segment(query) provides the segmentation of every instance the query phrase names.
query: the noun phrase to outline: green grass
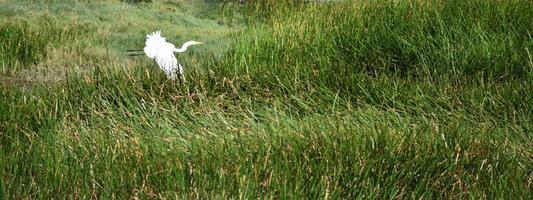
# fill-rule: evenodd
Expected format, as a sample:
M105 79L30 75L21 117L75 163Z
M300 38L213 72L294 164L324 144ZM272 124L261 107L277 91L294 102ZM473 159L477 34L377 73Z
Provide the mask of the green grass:
M279 198L285 199L392 198L509 198L530 199L533 191L533 72L532 48L533 4L527 1L476 0L347 2L343 3L306 3L302 1L250 1L246 4L191 1L155 1L150 2L133 1L57 2L7 1L0 6L0 37L13 39L0 41L2 68L0 79L0 198L77 198L120 199L143 198ZM187 83L182 86L167 79L154 62L145 58L127 58L124 49L142 48L145 34L160 28L169 41L180 43L191 38L207 43L177 56L185 67Z

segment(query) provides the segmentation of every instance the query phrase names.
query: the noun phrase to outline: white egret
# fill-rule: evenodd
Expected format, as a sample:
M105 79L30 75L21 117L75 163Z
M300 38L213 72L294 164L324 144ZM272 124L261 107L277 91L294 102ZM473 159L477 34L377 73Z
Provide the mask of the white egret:
M180 78L180 82L183 78L183 67L177 60L173 52L181 53L186 51L189 46L193 45L204 44L196 41L188 41L183 44L180 48L176 48L173 44L166 41L164 37L161 36L161 31L156 31L146 36L146 41L145 45L144 50L127 50L130 51L138 51L136 52L144 51L144 54L150 58L155 60L159 66L165 73L168 78L172 80L176 79L179 74ZM141 52L136 54L130 54L130 56L141 55L143 54Z

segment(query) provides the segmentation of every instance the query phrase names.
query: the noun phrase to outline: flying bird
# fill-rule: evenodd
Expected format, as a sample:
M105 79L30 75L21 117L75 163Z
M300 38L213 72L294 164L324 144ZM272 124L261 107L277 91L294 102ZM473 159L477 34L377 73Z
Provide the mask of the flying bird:
M144 50L126 50L132 52L138 52L129 54L129 56L133 56L142 55L141 51L144 51L144 54L150 58L155 60L158 65L164 72L169 79L174 80L179 76L181 82L183 78L183 66L179 63L174 54L174 52L181 53L186 51L189 46L203 44L203 43L195 41L188 41L183 44L181 48L177 48L171 43L167 42L165 38L161 36L161 31L156 31L146 36L146 41L145 45Z

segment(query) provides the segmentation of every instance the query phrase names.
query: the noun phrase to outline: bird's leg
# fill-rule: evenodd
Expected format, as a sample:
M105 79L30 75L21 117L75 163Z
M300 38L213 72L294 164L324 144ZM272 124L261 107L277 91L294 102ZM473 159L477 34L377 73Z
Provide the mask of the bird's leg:
M140 56L145 54L143 53L130 53L126 55L131 57L135 56Z
M188 87L185 83L185 79L184 74L181 74L180 72L179 76L180 86L185 89L186 95L189 95L189 91L190 92Z
M129 49L131 50L126 50L127 54L127 56L137 56L144 55L144 54L143 50L133 50Z
M160 97L163 93L164 88L166 81L162 83L160 87L160 91L159 95Z
M184 80L183 79L183 75L181 74L177 75L180 77L178 77L180 84L180 86L183 86Z

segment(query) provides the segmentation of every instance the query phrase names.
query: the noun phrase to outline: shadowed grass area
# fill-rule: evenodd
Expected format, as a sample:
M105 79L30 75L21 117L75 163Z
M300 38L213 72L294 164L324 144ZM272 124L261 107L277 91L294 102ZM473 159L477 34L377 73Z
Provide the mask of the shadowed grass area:
M24 66L1 75L22 83L0 80L0 196L8 198L218 198L335 198L530 198L533 185L533 64L530 52L533 5L526 1L395 1L312 3L301 1L278 1L262 0L243 3L221 3L156 1L134 4L116 1L78 2L47 2L9 1L0 8L0 14L16 20L0 23L4 34L23 42L1 44L4 49L21 48L5 58ZM152 61L145 58L127 59L123 49L142 48L145 34L160 28L171 42L198 38L207 44L177 56L185 66L186 84L182 85L168 80ZM35 77L56 70L60 80L38 79L31 83L21 81L29 69L43 69ZM28 23L40 16L50 16L49 23ZM47 37L65 32L65 37ZM35 58L25 56L24 51L30 51Z

